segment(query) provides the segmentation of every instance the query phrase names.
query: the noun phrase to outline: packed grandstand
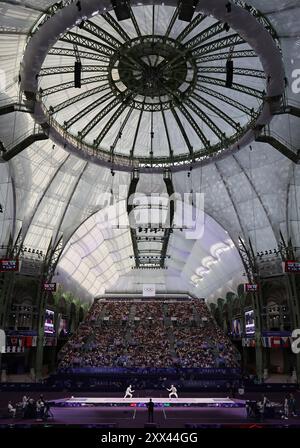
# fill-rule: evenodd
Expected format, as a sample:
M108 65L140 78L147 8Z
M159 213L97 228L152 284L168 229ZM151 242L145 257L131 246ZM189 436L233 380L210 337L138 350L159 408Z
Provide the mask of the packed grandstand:
M170 367L191 368L209 368L222 367L235 368L239 366L239 355L237 350L217 325L205 303L198 300L182 301L160 301L156 300L143 302L126 300L112 301L100 300L94 302L84 322L82 322L77 331L63 348L60 353L59 369L71 367L119 367L166 368Z

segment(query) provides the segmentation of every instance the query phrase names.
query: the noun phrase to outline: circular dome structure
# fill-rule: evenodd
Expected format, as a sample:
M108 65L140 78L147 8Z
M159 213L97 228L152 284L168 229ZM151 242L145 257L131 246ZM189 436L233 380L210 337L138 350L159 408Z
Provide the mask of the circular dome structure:
M203 2L190 23L179 20L178 2L168 2L169 5L132 3L129 19L118 21L114 13L92 1L80 11L72 4L53 14L49 14L42 22L36 25L26 50L23 62L22 87L29 98L34 94L38 102L35 109L36 120L49 123L53 139L84 156L88 155L118 169L162 170L166 168L180 169L240 148L254 139L256 130L271 120L270 104L280 101L284 86L284 73L276 36L268 21L253 8L237 2L229 16L222 2ZM74 88L74 61L81 72L81 90ZM37 63L32 65L34 51Z

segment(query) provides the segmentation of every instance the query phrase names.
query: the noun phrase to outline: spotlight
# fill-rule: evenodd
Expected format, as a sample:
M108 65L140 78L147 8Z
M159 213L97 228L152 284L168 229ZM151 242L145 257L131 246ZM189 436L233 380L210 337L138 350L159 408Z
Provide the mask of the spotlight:
M81 82L82 68L82 64L80 61L76 61L74 65L74 87L77 88L81 88Z
M125 0L111 0L112 5L116 16L118 21L122 21L125 20L130 19L130 7L127 1Z
M227 13L230 13L232 9L231 4L229 1L225 6L226 8Z
M224 27L223 27L226 32L228 32L230 29L230 27L227 22L225 24L224 22Z
M179 10L178 19L182 21L190 22L192 19L195 12L196 7L199 2L199 0L181 0L179 3Z
M233 80L233 72L234 68L233 65L233 61L231 60L227 60L226 65L226 87L228 88L232 88Z

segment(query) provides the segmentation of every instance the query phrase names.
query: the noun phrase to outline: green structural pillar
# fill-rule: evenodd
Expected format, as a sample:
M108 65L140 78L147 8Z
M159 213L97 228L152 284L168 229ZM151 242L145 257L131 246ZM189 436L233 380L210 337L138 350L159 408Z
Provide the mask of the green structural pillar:
M47 293L42 291L42 286L40 286L39 291L39 299L37 303L39 304L38 330L37 341L36 353L35 366L35 371L36 381L42 380L43 372L43 365L44 343L44 329L45 317L46 307Z
M300 329L300 288L299 281L295 274L290 273L286 275L287 286L288 290L289 304L291 319L292 331L296 329ZM295 354L295 366L297 379L297 383L300 384L300 354Z
M253 292L252 295L254 311L255 323L255 339L256 345L255 349L256 355L256 370L257 376L260 382L264 381L263 380L264 368L264 352L263 354L264 349L262 345L261 338L261 311L262 295L261 286L258 282L258 292Z
M256 360L256 370L257 376L260 382L262 382L264 375L264 357L263 350L264 350L261 343L261 337L260 332L257 332L255 336L256 344L255 350Z
M15 280L15 273L11 272L6 273L2 274L0 289L0 327L6 328L7 324L7 319L10 308L11 301L14 288Z

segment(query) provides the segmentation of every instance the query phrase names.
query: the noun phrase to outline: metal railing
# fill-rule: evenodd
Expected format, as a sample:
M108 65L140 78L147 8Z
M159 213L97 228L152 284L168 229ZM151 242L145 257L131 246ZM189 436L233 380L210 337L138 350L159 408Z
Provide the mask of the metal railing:
M293 98L290 98L286 97L285 100L285 104L284 102L283 107L287 108L290 107L295 107L299 109L300 109L300 103L299 99L298 101Z
M263 131L256 137L261 137L259 136L273 138L283 145L297 154L297 153L300 148L295 147L291 142L289 142L286 140L280 135L271 129L270 128L269 126L268 126L263 129Z
M20 136L16 139L10 144L6 146L6 150L8 151L12 149L22 142L23 141L27 139L28 137L37 135L42 134L44 133L46 135L42 127L40 125L36 124L35 124L33 128L29 130L25 133Z

